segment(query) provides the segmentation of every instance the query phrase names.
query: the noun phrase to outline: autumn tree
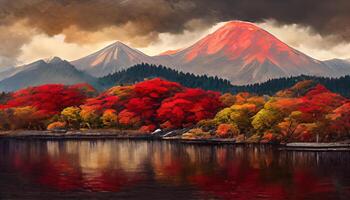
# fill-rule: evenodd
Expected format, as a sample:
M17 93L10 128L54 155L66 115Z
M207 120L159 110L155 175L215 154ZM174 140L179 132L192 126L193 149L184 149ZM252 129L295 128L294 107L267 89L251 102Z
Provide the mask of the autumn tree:
M158 121L162 124L163 128L179 128L184 127L191 126L204 119L208 119L213 117L219 108L221 108L221 103L219 100L219 93L209 91L205 91L200 89L187 89L186 91L180 92L169 98L164 100L161 105L157 112L157 117Z
M141 118L135 113L131 112L127 110L122 110L118 115L119 124L124 128L134 128L132 129L138 128L142 125L141 120Z
M65 121L67 125L67 127L72 128L78 129L80 128L81 118L80 113L81 109L80 108L76 106L71 106L73 107L68 107L64 109L61 113L61 118L62 116L63 121Z
M299 106L301 102L299 99L295 98L286 98L274 97L276 98L272 98L267 102L265 103L264 108L259 111L253 118L252 124L254 128L258 133L262 134L267 130L271 130L276 131L276 125L282 121L286 117L294 110Z
M217 113L214 119L219 123L232 124L236 126L237 126L241 133L248 134L251 132L252 125L251 124L251 118L258 112L258 108L256 104L245 103L247 104L242 104L236 105L236 104L228 108L226 108L222 110Z
M328 131L326 131L330 134L329 137L333 139L349 139L350 137L350 104L349 102L342 105L340 106L334 110L329 114L326 117L329 121Z
M236 125L232 124L220 124L217 129L216 132L216 134L220 137L226 138L228 137L232 137L236 136L240 134L240 131Z
M83 124L83 126L85 126L91 129L92 128L96 128L100 127L101 123L100 117L102 112L99 106L82 106L82 108L80 112L80 116L82 120Z
M223 106L224 107L229 107L233 105L234 104L236 100L236 96L230 93L226 93L222 95L221 95L219 99Z
M7 114L8 117L12 117L9 123L10 126L18 128L23 128L38 129L44 129L54 116L60 114L61 111L67 107L74 106L78 106L85 102L85 101L88 96L86 89L81 89L82 85L65 86L60 84L46 84L48 85L43 85L24 89L11 93L6 102L0 105L0 109L8 113L12 112L12 116Z
M118 115L116 111L117 110L112 109L108 109L104 111L102 116L101 119L104 126L110 128L119 126L118 125Z

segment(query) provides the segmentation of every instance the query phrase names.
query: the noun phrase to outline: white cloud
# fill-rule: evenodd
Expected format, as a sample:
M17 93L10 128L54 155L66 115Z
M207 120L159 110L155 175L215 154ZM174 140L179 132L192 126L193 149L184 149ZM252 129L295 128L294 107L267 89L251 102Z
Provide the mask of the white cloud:
M215 25L208 29L203 30L191 31L183 31L185 32L181 34L177 34L161 33L159 36L159 40L156 42L145 48L139 48L137 49L149 55L156 55L169 50L175 50L188 47L207 35L213 32L226 23L224 21L223 23L219 23Z
M76 44L72 43L68 43L64 42L64 35L59 35L52 37L42 34L33 37L31 42L22 46L21 51L22 49L22 54L18 58L20 64L24 64L32 62L41 59L49 58L55 56L59 57L66 60L74 60L81 57L85 56L96 51L97 50L102 48L113 42L113 41L102 42L93 44L81 45Z
M321 60L336 58L350 58L350 43L335 43L334 38L330 37L323 37L317 33L313 33L309 28L304 27L295 24L278 26L274 21L265 21L267 22L257 24L258 26L266 30L290 46L314 58Z

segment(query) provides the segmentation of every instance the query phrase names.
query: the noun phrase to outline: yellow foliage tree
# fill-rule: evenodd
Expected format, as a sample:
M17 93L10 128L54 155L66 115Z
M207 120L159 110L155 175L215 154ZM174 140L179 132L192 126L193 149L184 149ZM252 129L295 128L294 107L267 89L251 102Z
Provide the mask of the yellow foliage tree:
M79 107L72 106L74 107L68 107L64 109L61 113L61 116L65 122L66 122L68 127L75 128L80 128L81 118L80 114L81 110Z
M100 126L101 122L100 118L101 112L99 107L97 106L83 106L80 112L80 116L84 124L85 125L89 128L97 128Z

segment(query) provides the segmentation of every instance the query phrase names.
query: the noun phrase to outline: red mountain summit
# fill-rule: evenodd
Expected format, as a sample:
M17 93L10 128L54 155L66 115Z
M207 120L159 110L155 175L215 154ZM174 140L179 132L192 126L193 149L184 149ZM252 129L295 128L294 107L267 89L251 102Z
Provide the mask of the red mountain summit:
M194 73L215 75L227 78L235 84L245 84L265 81L274 78L304 74L317 75L335 75L330 67L325 64L306 55L290 47L266 31L251 23L238 21L233 21L226 24L213 33L205 37L193 45L185 49L166 54L164 53L160 56L161 62L170 66L179 66L181 70Z

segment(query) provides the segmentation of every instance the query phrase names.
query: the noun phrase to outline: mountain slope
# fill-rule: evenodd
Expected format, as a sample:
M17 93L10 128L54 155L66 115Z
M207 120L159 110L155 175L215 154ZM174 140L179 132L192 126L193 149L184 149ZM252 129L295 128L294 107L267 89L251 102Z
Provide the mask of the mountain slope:
M22 67L18 72L11 76L0 81L0 91L12 91L16 90L30 86L35 86L45 84L54 83L58 83L68 85L79 83L89 83L94 86L98 87L97 79L78 70L68 62L55 57L51 60L47 62L40 60L28 65Z
M332 70L336 71L338 74L342 75L349 74L350 68L350 62L349 60L337 59L331 59L329 60L323 61L325 64L332 68Z
M95 77L101 77L121 70L136 64L145 63L154 63L152 58L141 52L135 49L133 49L124 44L120 42L116 42L97 52L80 59L71 62L71 64L77 67L77 69L84 71Z
M169 51L156 57L159 64L163 64L186 72L190 72L198 74L205 74L214 75L231 80L233 84L241 85L262 82L274 78L301 75L299 74L326 76L337 76L341 75L332 70L329 66L302 53L288 46L266 31L258 27L251 23L238 21L233 21L226 24L213 33L205 37L193 45L185 49L178 51Z

